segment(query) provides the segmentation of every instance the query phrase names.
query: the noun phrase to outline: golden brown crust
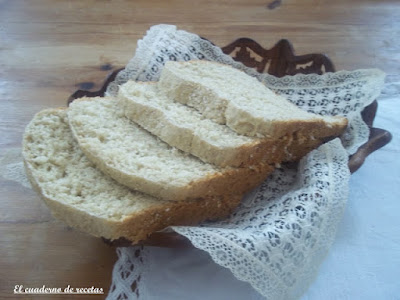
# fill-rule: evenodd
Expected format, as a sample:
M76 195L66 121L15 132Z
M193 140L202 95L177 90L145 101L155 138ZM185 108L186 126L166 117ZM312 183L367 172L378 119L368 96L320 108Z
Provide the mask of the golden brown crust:
M330 128L323 124L309 124L309 126L304 126L304 123L300 122L294 124L292 133L277 139L268 138L260 139L253 143L242 146L235 149L235 161L228 162L234 164L239 167L248 167L259 163L274 164L284 162L291 162L299 160L305 155L325 142L333 138L341 135L347 127L347 119L342 118L340 123Z
M289 137L289 142L285 148L283 162L292 162L296 161L300 159L311 151L315 149L324 143L332 139L341 135L345 130L349 121L345 118L340 118L338 123L334 126L328 127L324 124L317 124L314 126L301 126L300 123L296 130Z
M241 196L237 195L224 195L224 196L200 198L187 201L171 202L171 205L160 206L148 211L144 211L137 215L126 219L118 228L118 233L130 240L136 242L146 239L150 233L158 231L170 226L183 226L196 225L203 221L210 220L216 220L226 218L240 204ZM115 236L111 239L117 239L119 236Z

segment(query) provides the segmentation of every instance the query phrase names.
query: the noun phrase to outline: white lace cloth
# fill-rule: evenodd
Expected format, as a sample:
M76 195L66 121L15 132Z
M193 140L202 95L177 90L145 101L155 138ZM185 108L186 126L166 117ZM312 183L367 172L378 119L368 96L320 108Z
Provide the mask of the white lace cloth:
M115 94L119 85L129 80L156 81L166 60L207 59L229 64L254 76L271 88L305 110L325 115L342 115L348 117L350 124L349 128L343 136L320 147L302 160L297 170L284 168L276 170L267 181L245 198L240 206L228 220L194 227L171 227L177 232L187 237L195 247L207 252L216 263L230 270L236 278L248 283L263 296L268 299L294 299L301 296L315 277L320 264L332 243L347 200L349 173L347 166L348 156L367 140L370 131L359 115L363 108L379 96L385 75L378 70L344 71L322 75L300 75L277 78L267 74L260 74L236 62L229 56L222 53L221 49L191 33L181 31L170 25L159 25L151 28L143 39L139 41L135 56L109 87L108 93ZM151 250L131 247L118 249L119 259L114 267L113 281L108 299L138 299L158 299L151 291L158 288L151 281L148 270L152 260ZM180 298L175 295L172 299L193 298L193 294L185 294ZM162 299L170 299L164 294ZM142 253L137 258L134 254Z
M276 78L267 74L259 74L234 61L217 47L193 34L177 30L174 26L160 25L151 28L143 40L139 41L136 53L132 60L109 88L108 93L115 94L119 85L129 79L142 80L157 80L165 60L186 60L200 58L227 63L257 77L269 87L284 95L291 101L306 110L329 115L343 115L349 117L350 127L340 139L336 139L313 151L302 160L297 169L282 168L275 171L265 183L244 198L240 206L230 218L221 222L210 223L195 227L172 227L175 231L187 237L197 249L185 250L129 247L117 249L118 258L113 271L113 280L108 299L257 299L264 297L270 299L296 299L306 291L316 274L333 241L346 204L350 176L347 166L348 156L367 140L369 131L359 115L363 108L379 96L383 84L384 74L378 70L344 71L322 75L299 75ZM4 154L0 160L0 175L7 179L17 181L24 185L29 185L23 173L21 158L18 150ZM231 273L239 280L232 289L235 296L217 289L225 284L232 284ZM203 283L201 291L197 289L190 278L190 270L195 269ZM169 283L171 289L161 289L164 281ZM210 262L207 253L215 263L226 268L218 268ZM177 282L185 282L184 287L176 287Z

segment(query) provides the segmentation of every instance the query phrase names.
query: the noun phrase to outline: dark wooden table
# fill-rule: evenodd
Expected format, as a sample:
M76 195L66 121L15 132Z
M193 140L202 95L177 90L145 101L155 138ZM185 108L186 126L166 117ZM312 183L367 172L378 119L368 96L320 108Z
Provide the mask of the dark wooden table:
M44 1L0 1L0 154L20 146L24 128L34 114L43 108L65 106L68 96L80 88L95 90L99 88L107 73L124 65L133 56L137 40L142 37L151 25L162 23L174 24L182 29L196 33L212 41L219 46L225 46L239 37L248 37L257 41L266 48L271 48L280 38L287 38L292 42L298 54L318 52L326 53L332 60L338 70L377 67L385 71L389 77L400 77L400 3L396 1L320 1L316 0L296 1L248 1L240 0L227 2L209 1L198 1L191 3L184 1ZM15 284L38 288L44 285L51 287L101 287L108 292L113 264L116 258L115 251L100 240L75 231L52 218L49 212L35 193L13 181L0 178L0 299L23 299L13 293ZM52 296L66 299L71 296ZM98 296L87 296L92 300Z

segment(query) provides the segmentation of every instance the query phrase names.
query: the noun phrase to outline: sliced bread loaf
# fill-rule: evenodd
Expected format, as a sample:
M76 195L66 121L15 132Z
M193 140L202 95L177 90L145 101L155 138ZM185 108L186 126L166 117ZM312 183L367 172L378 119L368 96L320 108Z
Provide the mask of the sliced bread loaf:
M155 83L129 81L119 88L119 97L125 116L132 120L170 145L198 157L202 160L223 167L229 166L242 167L257 164L261 162L273 164L282 162L284 158L284 148L289 144L289 139L262 139L240 135L225 125L218 124L204 117L196 110L166 97L159 93Z
M62 109L49 109L38 113L29 124L26 129L23 141L23 155L28 176L33 186L41 195L52 212L54 216L71 226L95 236L101 236L112 240L124 237L135 243L146 238L149 234L171 225L192 225L205 220L211 220L226 217L240 202L241 195L230 195L211 197L177 202L157 199L147 195L129 190L101 172L87 158L80 149L73 137L68 124L66 111Z
M194 108L206 117L220 124L225 124L238 133L251 136L278 138L301 130L309 136L320 137L325 136L338 136L347 125L347 119L340 117L322 117L302 110L282 97L276 94L256 79L230 66L208 61L195 60L186 62L176 62L170 61L166 63L160 77L158 87L167 97Z
M98 168L119 182L131 188L159 198L177 200L227 194L241 194L250 190L262 182L274 168L267 164L259 164L250 168L220 168L203 162L197 158L168 145L124 116L122 105L115 98L83 98L73 102L68 110L69 123L72 131L82 150L90 160L94 162ZM147 114L147 118L152 118L151 114Z

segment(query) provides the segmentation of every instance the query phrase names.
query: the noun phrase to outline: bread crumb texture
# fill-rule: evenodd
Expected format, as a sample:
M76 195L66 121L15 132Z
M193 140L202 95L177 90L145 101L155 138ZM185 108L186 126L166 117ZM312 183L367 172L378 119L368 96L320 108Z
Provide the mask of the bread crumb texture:
M66 111L44 111L36 116L27 128L24 139L24 156L29 165L34 176L47 197L57 199L80 210L88 211L97 216L104 218L110 218L114 220L120 220L132 213L147 208L158 200L140 193L133 193L129 189L117 184L111 179L103 175L85 156L73 138L68 124Z
M267 164L260 164L251 168L222 168L206 163L191 155L167 144L124 116L123 105L119 105L119 100L114 98L84 98L72 103L68 111L68 115L71 128L81 148L88 158L94 162L96 166L119 182L129 187L157 197L175 200L181 200L206 196L223 195L227 193L227 186L231 193L242 193L247 191L263 181L273 168Z
M221 124L225 124L238 133L250 136L269 137L277 138L293 131L300 125L305 126L309 123L312 126L318 123L328 126L341 124L344 118L338 117L325 118L302 110L283 97L273 92L255 78L230 66L208 61L193 60L186 62L167 62L161 74L159 85L166 95L176 101L192 107L208 118Z
M146 238L151 233L171 225L192 225L205 220L212 220L227 216L238 204L242 198L238 195L227 195L219 197L212 197L181 202L162 200L131 190L119 184L96 168L83 153L74 139L69 128L66 110L49 109L38 113L26 128L23 141L23 155L28 176L34 187L41 195L55 216L71 226L94 235L112 239L124 237L135 243Z

